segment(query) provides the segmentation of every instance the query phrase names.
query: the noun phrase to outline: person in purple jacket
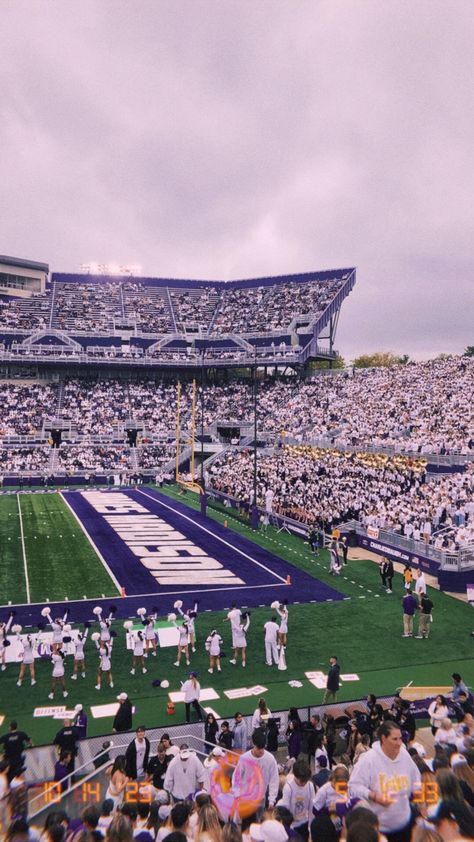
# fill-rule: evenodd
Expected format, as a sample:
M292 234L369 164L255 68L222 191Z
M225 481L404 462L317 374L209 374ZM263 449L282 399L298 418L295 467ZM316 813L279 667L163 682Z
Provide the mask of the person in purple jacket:
M403 638L413 637L413 618L418 606L418 602L409 589L406 594L402 599L403 613Z

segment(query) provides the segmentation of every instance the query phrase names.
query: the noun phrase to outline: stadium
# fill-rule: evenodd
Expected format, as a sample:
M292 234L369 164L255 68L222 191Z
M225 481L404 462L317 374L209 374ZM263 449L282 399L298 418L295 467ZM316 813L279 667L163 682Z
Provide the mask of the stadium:
M194 710L186 723L182 689L191 669L200 681L200 710L222 722L241 710L250 725L259 698L264 697L277 724L277 742L285 743L291 707L307 722L313 713L335 717L339 735L357 710L364 715L367 695L373 692L388 712L400 690L422 725L433 697L450 692L453 672L473 685L471 581L474 574L473 425L474 359L468 355L369 369L339 368L335 334L346 296L357 294L355 268L221 282L135 276L130 270L86 267L82 273L50 273L48 264L3 255L0 259L0 332L1 377L0 474L2 671L0 675L0 712L3 724L17 719L36 747L25 752L30 816L42 821L53 806L48 787L54 777L54 739L64 719L77 717L78 704L88 717L87 738L81 740L74 782L63 797L69 813L80 812L82 794L104 785L103 766L93 759L112 732L118 694L126 694L134 705L133 728L145 722L154 750L164 730L202 753L204 732ZM403 626L406 571L428 585L428 625ZM337 700L325 698L331 657L341 666ZM232 609L248 621L244 649L235 643ZM114 734L114 758L134 734ZM264 635L275 621L281 626L274 643ZM213 636L220 641L216 656L211 648Z

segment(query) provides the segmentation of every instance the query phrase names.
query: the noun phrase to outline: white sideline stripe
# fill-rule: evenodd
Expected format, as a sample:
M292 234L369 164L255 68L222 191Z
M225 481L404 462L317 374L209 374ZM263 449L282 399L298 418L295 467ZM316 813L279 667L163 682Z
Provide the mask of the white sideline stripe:
M191 596L202 593L208 594L220 591L224 591L228 592L230 587L233 592L238 590L261 589L266 588L287 587L286 582L263 585L255 585L229 586L218 588L214 588L210 587L186 592L186 595ZM121 604L127 600L147 598L152 598L156 599L158 595L164 596L183 595L182 589L172 592L158 592L158 591L139 594L131 594L121 598ZM82 598L78 598L67 601L79 603L93 602L97 604L103 601L110 601L110 597L104 598L100 597ZM43 601L34 603L15 603L15 606L20 607L26 605L44 605L44 599ZM64 600L53 600L52 604L56 604L63 605ZM205 611L211 611L215 609L205 609ZM5 604L0 607L9 607ZM135 619L135 614L131 616ZM217 609L221 611L226 609Z
M104 567L113 582L117 588L119 595L121 591L121 586L117 579L108 565L106 561L100 552L78 516L65 498L63 493L61 490L60 495L63 501L76 520Z
M26 591L27 600L27 604L30 604L30 591L26 553L24 537L23 523L19 493L17 493L17 501L19 514L20 532L22 547L23 560L24 568Z
M158 505L170 510L175 514L192 523L192 524L208 534L263 569L286 585L286 580L266 566L233 545L218 535L216 533L200 524L196 523L192 518L180 512L169 505L163 503L155 497L138 489L134 489L139 493L153 501Z

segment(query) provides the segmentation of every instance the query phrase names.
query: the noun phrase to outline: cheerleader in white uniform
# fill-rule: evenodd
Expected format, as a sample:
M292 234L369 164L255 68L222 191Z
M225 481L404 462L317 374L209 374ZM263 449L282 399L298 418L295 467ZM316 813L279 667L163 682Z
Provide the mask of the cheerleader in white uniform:
M206 640L205 647L209 654L210 660L210 664L208 672L212 674L215 666L219 672L221 671L220 658L222 639L215 629L213 630Z
M132 668L129 672L133 675L135 675L135 671L137 660L141 660L142 671L143 675L147 673L147 669L145 667L144 653L145 649L145 640L143 631L138 631L138 633L133 637L132 641L133 649L132 664Z
M196 653L196 640L195 621L198 611L198 603L195 601L194 608L183 612L182 607L182 601L178 600L174 605L174 608L178 610L179 613L182 617L188 628L189 639L193 653Z
M156 657L157 651L156 652L157 638L154 627L157 617L157 612L152 615L148 616L145 621L144 636L145 634L145 658L151 650L152 656Z
M1 671L6 671L6 649L9 643L7 636L12 624L14 614L11 611L9 617L6 623L0 623L0 657Z
M89 629L86 626L84 633L79 633L75 642L74 643L74 662L73 673L71 677L72 680L77 680L77 673L80 671L82 678L86 678L85 667L85 656L84 649L88 634Z
M186 659L186 665L190 665L189 654L189 632L187 623L185 622L180 626L177 625L176 620L176 615L170 613L169 617L170 621L175 625L178 630L179 635L178 644L178 651L177 660L173 665L179 667L182 655L184 652Z
M26 635L22 641L23 650L20 654L21 662L19 677L16 686L21 687L26 669L28 666L31 680L31 686L36 685L35 670L35 659L34 655L37 641L35 635ZM21 627L17 627L21 630Z
M56 685L59 681L63 691L63 696L65 699L68 695L66 689L64 675L65 671L64 664L65 655L61 649L53 651L51 658L53 666L51 689L51 691L47 698L53 701Z
M112 639L110 642L104 642L99 639L94 640L96 644L99 654L99 664L97 680L95 687L96 690L100 690L103 674L108 677L110 688L113 688L113 678L111 666Z
M232 626L232 632L234 655L233 659L229 659L229 663L236 665L240 653L242 662L242 667L246 667L246 652L247 644L246 633L250 624L250 613L245 613L241 616L244 621Z
M63 635L64 627L66 623L68 615L68 609L64 612L63 618L52 619L50 608L46 606L41 612L42 616L45 617L52 630L53 635L51 649L52 653L62 648L63 640Z
M287 645L288 623L288 608L286 602L282 604L278 604L278 607L276 608L277 612L280 617L280 624L278 634L278 645L279 647Z

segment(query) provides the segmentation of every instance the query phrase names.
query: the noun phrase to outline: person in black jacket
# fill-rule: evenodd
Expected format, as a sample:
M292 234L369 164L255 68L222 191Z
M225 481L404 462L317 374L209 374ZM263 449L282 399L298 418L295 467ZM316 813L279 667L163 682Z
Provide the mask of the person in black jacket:
M164 789L164 779L169 763L172 759L171 755L167 755L165 747L163 743L159 743L157 749L156 755L149 760L147 768L147 780L151 780L155 789L160 790Z
M124 732L132 730L132 716L133 712L132 705L128 697L127 693L123 692L116 697L119 703L119 706L113 721L113 732Z
M328 673L326 688L323 699L323 704L327 704L331 695L332 697L332 701L337 702L337 693L340 687L340 667L336 656L331 656L329 661L330 665Z
M209 713L206 718L204 724L204 738L206 742L204 748L205 754L210 754L217 741L217 736L219 729L219 727L215 717L212 713Z
M146 731L145 726L139 726L136 730L136 737L127 747L125 755L125 773L133 780L144 780L149 763L150 742L145 735Z
M77 744L80 738L80 733L77 728L73 725L71 719L67 718L64 721L64 727L58 731L54 739L54 744L58 750L58 755L62 755L67 754L68 758L67 768L69 773L73 773L74 770L75 758L77 754Z

